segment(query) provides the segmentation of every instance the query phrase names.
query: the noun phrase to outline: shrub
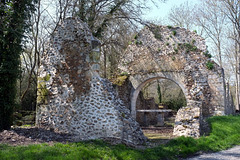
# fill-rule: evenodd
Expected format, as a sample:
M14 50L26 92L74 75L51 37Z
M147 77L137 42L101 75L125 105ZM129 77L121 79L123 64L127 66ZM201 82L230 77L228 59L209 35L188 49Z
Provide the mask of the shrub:
M211 70L215 67L214 66L213 62L209 61L207 61L206 65L207 69Z
M177 54L178 53L178 49L176 48L174 48L175 53Z
M134 37L135 40L138 39L138 35L137 33Z
M177 32L176 33L175 29L173 32L172 30L172 33L175 37Z
M209 54L209 51L207 51L203 53L206 57L211 58L212 56L213 55Z
M184 43L182 44L178 43L178 48L182 49L186 49L187 54L189 51L197 51L198 48L196 46L189 43Z
M180 97L178 98L177 99L175 98L164 99L163 101L163 105L164 103L168 108L176 111L185 106L186 106L186 101L185 97Z
M155 25L152 27L150 27L151 32L153 33L155 38L159 40L163 39L162 38L160 31L160 27Z
M135 40L135 44L138 45L142 45L142 41Z
M193 44L197 41L195 39L192 39L192 44Z

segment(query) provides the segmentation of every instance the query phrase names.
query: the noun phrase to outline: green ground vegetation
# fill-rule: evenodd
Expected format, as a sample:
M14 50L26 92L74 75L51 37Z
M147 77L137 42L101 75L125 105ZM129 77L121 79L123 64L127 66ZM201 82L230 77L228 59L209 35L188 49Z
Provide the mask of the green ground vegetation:
M11 146L0 144L0 159L4 160L15 159L13 160L27 159L31 159L35 160L40 159L59 160L64 159L76 159L109 159L116 160L114 159L125 160L134 159L138 160L145 159L151 160L168 159L179 159L179 157L186 157L200 151L207 152L213 152L222 150L240 144L240 116L221 116L208 119L211 127L211 132L208 136L204 136L198 139L182 137L177 138L170 140L167 144L163 144L153 148L141 149L134 149L126 146L122 144L118 145L111 145L103 141L99 140L83 142L63 144L57 143L53 145L43 144L24 146Z

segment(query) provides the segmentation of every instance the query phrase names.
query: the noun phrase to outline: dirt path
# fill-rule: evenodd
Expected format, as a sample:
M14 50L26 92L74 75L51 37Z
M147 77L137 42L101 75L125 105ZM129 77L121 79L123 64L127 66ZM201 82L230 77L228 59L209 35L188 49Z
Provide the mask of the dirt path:
M19 145L40 144L38 143L47 143L51 144L55 142L63 142L61 143L72 142L71 135L63 134L56 133L52 131L39 128L35 127L20 128L16 127L18 128L13 128L10 130L5 130L1 132L0 133L0 144Z
M214 153L203 154L198 156L186 159L187 160L240 160L240 146L236 146L232 148L227 150Z

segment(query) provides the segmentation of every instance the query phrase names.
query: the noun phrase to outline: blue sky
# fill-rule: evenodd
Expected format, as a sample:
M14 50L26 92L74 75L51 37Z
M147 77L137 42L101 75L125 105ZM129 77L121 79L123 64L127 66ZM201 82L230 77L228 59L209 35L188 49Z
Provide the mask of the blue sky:
M148 4L151 5L151 10L147 12L146 11L146 16L144 16L145 19L150 20L157 20L167 18L167 16L170 11L172 7L177 6L178 6L183 3L188 2L190 6L191 5L194 5L200 2L200 0L168 0L164 3L160 2L158 2L158 7L155 6L151 3Z

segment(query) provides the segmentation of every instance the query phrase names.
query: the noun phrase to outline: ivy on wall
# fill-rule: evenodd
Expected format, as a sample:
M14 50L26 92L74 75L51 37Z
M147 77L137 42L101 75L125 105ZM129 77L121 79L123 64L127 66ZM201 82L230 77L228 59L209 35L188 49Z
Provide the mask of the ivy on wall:
M34 10L34 4L37 0L20 0L22 1L14 0L2 0L0 7L0 22L1 20L0 27L0 130L7 129L11 128L12 120L13 108L17 105L15 101L16 93L16 82L20 75L20 55L23 49L23 43L24 33L29 27L26 20L30 17L30 13Z

